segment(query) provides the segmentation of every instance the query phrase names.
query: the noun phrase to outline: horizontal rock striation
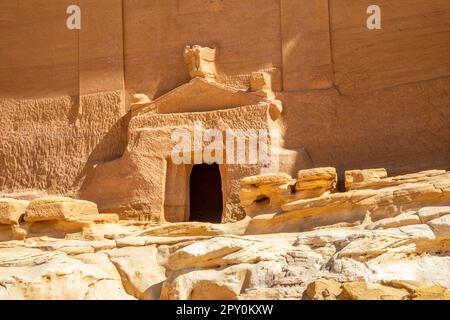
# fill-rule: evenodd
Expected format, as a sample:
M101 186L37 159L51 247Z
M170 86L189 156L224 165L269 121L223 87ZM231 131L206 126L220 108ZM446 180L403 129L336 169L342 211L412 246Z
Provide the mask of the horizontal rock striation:
M271 208L278 213L262 214L253 203L245 207L256 215L235 223L217 224L192 222L159 224L118 219L117 215L99 214L94 203L59 197L41 198L30 202L11 199L0 199L0 299L239 299L390 300L450 299L450 222L449 173L436 171L396 177L375 177L367 188L338 193L335 188L337 179L333 168L319 168L299 172L297 179L281 174L248 177L241 181L241 188L249 201L263 192L279 202ZM308 191L315 189L321 195L315 196Z

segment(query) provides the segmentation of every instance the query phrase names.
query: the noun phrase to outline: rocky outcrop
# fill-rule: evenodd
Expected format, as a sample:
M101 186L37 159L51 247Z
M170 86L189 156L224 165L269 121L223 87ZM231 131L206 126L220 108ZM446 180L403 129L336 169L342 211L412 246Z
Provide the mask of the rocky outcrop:
M20 239L24 238L26 234L25 230L21 229L19 225L25 213L25 211L29 204L29 201L12 199L6 198L0 198L0 230L4 229L9 230L10 234L13 239ZM8 238L8 235L5 236ZM0 237L1 240L1 234Z
M296 190L299 191L304 191L313 190L317 192L315 195L318 196L326 192L331 192L336 191L337 181L337 173L335 168L329 167L327 168L317 168L299 171L297 175ZM310 194L309 197L313 197Z
M412 281L387 281L382 284L363 282L348 282L342 284L333 280L319 279L309 285L304 295L304 299L313 300L434 300L438 299L445 300L450 300L450 292L446 287L435 285L428 285Z
M288 175L280 173L255 176L248 177L241 180L240 200L248 216L252 217L263 214L276 213L282 211L282 205L301 199L309 199L318 197L328 193L336 191L337 179L336 168L316 168L314 169L302 170L298 172L297 180Z
M31 202L25 213L25 221L30 222L42 221L61 220L66 221L71 218L81 216L98 215L99 213L96 204L88 201L77 200L69 198L49 197L47 198L39 198Z
M20 220L25 213L25 209L29 206L29 201L12 199L4 198L0 198L0 224L15 225L19 224Z
M125 292L118 274L104 254L93 255L84 254L77 256L71 256L58 250L50 251L24 247L1 247L0 252L0 299L28 299L32 300L41 299L130 299L134 298Z
M298 173L299 182L284 174L248 177L241 182L242 193L251 199L260 193L268 195L280 203L278 213L257 215L229 225L192 222L155 224L150 222L118 221L106 215L96 213L94 204L59 198L35 200L27 208L18 211L36 217L32 220L19 218L14 225L27 233L21 238L13 237L10 225L5 225L0 234L0 299L240 299L387 300L450 299L450 231L449 174L445 172L431 176L427 173L385 179L408 182L389 186L355 190L340 193L335 190L336 178L333 170L322 168ZM313 198L300 198L309 190L326 188L325 193ZM280 188L289 190L284 193L276 193ZM7 198L4 203L15 203Z
M404 176L384 178L385 180L376 184L371 184L365 189L352 190L341 193L329 191L318 197L301 199L292 202L292 197L286 198L286 203L276 213L258 215L251 221L247 231L251 233L295 232L312 230L317 227L335 225L346 226L369 225L378 221L378 225L372 225L373 229L384 223L388 226L404 225L413 223L418 220L414 217L407 217L408 212L417 212L421 209L430 205L439 207L450 204L450 173L445 171L427 171ZM394 220L384 220L392 217Z

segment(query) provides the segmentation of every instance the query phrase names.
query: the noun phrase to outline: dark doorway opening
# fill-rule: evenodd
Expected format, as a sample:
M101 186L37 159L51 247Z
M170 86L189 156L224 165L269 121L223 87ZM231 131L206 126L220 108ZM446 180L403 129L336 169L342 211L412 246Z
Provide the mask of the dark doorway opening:
M222 184L219 166L215 164L210 165L206 164L201 164L199 165L194 165L190 177L190 215L189 220L192 221L202 222L221 223L222 218L223 206Z

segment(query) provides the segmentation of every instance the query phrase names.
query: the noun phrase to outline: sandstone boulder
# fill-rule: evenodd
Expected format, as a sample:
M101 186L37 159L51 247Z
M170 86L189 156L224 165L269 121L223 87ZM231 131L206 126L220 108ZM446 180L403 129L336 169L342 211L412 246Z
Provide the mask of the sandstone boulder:
M320 279L309 284L303 296L303 299L308 300L336 300L338 296L342 293L342 288L340 283L336 281L328 279Z
M161 300L168 300L236 300L243 289L247 275L248 269L245 265L239 265L217 270L213 269L203 270L192 270L187 273L183 272L174 274L164 282L161 294Z
M286 174L268 174L256 176L248 177L241 180L240 197L240 201L247 215L251 217L258 215L277 212L280 211L281 204L284 204L292 199L291 190L292 178Z
M297 240L294 244L295 246L306 245L314 247L323 246L330 244L338 244L341 246L357 239L367 237L371 235L369 231L355 229L337 228L331 228L329 229L325 229L317 230L306 232L301 233L297 238Z
M409 298L409 293L407 290L399 289L374 283L360 282L355 282L353 283L346 283L342 285L342 291L340 299L347 300L405 300Z
M168 266L173 270L177 270L188 267L220 266L219 258L223 257L230 254L238 251L255 243L254 242L241 239L237 239L226 237L218 237L208 240L196 242L177 251L170 256L168 262Z
M15 225L19 224L19 220L25 213L26 209L31 202L24 200L19 200L7 198L0 198L0 224Z
M416 214L412 213L404 213L406 214L401 214L393 218L388 218L380 220L368 226L368 229L379 229L396 228L404 226L411 225L421 224L421 220L420 219Z
M96 204L92 202L62 197L47 197L45 198L39 198L32 201L31 202L25 213L25 221L30 222L58 220L66 221L67 220L79 216L99 215L98 209Z
M429 221L428 224L431 227L437 238L450 238L450 215L445 215L445 216Z
M444 207L426 207L422 208L418 211L418 215L422 223L427 223L427 222L440 217L446 215L450 214L450 207L446 206L442 206Z
M345 185L347 190L357 189L362 186L373 185L379 182L384 178L387 178L388 176L386 169L382 168L377 169L355 170L350 170L345 172Z
M416 281L410 281L395 280L391 281L387 281L383 283L392 287L400 289L404 289L408 291L410 295L410 300L450 300L450 291L445 287L438 285L429 285Z
M282 173L276 173L274 174L269 174L254 176L247 177L242 179L241 180L240 182L241 186L245 186L252 185L257 186L274 184L275 185L289 183L292 179L290 175Z
M363 281L341 283L330 279L319 279L309 284L303 295L303 299L314 300L450 300L450 292L447 288L442 286L425 284L418 281L392 280L379 283L375 283Z
M111 300L128 300L134 298L125 292L119 278L115 277L110 273L105 272L99 265L87 264L77 259L72 258L61 252L48 252L37 249L15 247L13 248L1 248L0 253L0 283L6 285L0 287L0 299L5 300L15 299L20 300L94 300L98 299Z
M412 292L411 297L412 300L450 300L450 291L446 288L442 286L433 285L431 286L425 286L417 288Z
M402 175L389 178L385 169L368 169L366 170L354 170L346 171L345 176L345 183L347 190L368 189L379 189L398 186L404 184L424 182L431 182L436 183L436 188L440 188L443 191L448 189L448 184L446 181L450 178L450 174L444 170L431 170L410 174Z
M116 249L106 252L112 262L117 269L122 279L123 285L127 293L141 300L154 300L159 298L163 282L166 278L165 273L165 268L159 265L157 258L157 250L156 246L147 246L143 247L132 247Z
M297 177L296 190L301 191L303 190L320 189L324 192L327 191L331 191L335 190L337 183L337 176L336 169L331 167L324 168L316 168L312 169L302 170L298 172Z

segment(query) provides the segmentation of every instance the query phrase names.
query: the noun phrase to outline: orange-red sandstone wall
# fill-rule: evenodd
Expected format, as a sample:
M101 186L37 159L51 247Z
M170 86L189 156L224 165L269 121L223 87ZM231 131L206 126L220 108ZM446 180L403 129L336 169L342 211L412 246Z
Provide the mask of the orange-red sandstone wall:
M393 173L432 167L450 167L450 4L447 0L374 1L382 8L382 31L369 31L365 26L367 6L375 2L364 0L28 0L2 0L0 11L0 193L34 189L65 193L76 188L86 164L113 159L120 155L126 143L126 119L118 120L126 114L125 88L129 93L142 92L154 98L187 81L189 76L182 58L182 50L186 44L218 45L218 69L223 81L245 85L251 71L275 68L276 89L283 91L285 102L284 124L286 133L284 138L287 148L304 147L310 155L315 166L334 165L339 169L384 166ZM69 4L78 4L82 10L82 28L80 32L66 29L66 9Z
M66 29L66 9L74 1L66 0L29 0L25 1L3 0L0 6L0 190L5 193L33 189L44 190L50 193L66 193L76 185L87 162L112 159L121 155L126 141L126 121L120 119L126 114L123 100L123 49L121 1L113 0L80 0L75 2L84 8L81 32Z

